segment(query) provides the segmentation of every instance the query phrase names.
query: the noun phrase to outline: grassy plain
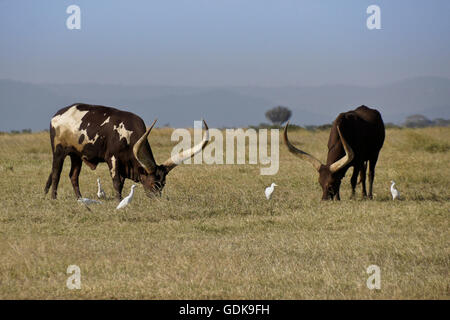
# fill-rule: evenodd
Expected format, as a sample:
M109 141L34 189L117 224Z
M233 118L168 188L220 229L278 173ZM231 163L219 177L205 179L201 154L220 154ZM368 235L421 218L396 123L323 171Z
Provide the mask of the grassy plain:
M97 177L101 178L109 199L101 205L91 206L91 213L76 201L68 176L70 159L66 160L60 183L58 200L54 201L42 193L51 165L51 157L48 133L0 134L0 299L316 299L450 299L449 252L450 234L450 128L428 128L423 129L388 129L385 143L378 162L374 187L374 201L361 200L358 185L358 199L350 200L350 170L342 183L340 202L322 202L316 174L310 165L294 157L280 143L280 169L275 176L260 176L259 165L182 165L170 172L162 198L151 200L145 197L142 186L137 187L134 202L124 210L116 212L112 186L106 164L101 164L95 172L84 166L80 178L82 196L95 198ZM328 131L291 130L291 141L325 161ZM155 129L149 140L158 163L166 159L175 143L170 141L171 129ZM81 290L68 290L66 268L73 263L81 268ZM369 290L366 285L368 266L373 264L381 267L381 290ZM390 197L389 186L392 179L396 181L404 200L393 202ZM270 202L264 198L264 189L274 181L279 185ZM125 195L129 192L131 181L127 181L124 190Z

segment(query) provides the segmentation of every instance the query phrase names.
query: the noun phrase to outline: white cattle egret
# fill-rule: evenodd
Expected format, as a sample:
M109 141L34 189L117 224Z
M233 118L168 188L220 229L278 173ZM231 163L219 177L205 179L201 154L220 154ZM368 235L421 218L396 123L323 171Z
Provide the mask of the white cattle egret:
M272 194L274 190L274 187L277 186L279 186L274 183L272 183L271 186L266 188L265 191L265 195L268 200L270 199Z
M137 186L133 184L131 187L131 190L129 195L122 200L116 208L116 209L120 209L126 206L130 203L131 203L134 193L134 188Z
M393 181L391 181L391 188L390 188L393 200L395 200L400 198L400 194L398 190L397 190L395 186L395 182Z
M100 178L97 179L98 186L98 190L97 195L99 199L106 198L106 195L104 191L101 186L100 182Z

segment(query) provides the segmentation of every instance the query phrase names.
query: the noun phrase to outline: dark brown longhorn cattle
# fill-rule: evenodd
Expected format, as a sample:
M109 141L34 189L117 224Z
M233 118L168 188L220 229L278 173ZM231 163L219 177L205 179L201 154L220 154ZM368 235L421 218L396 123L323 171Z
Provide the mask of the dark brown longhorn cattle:
M192 148L170 158L161 165L156 164L147 138L156 121L147 130L143 120L135 114L108 107L83 104L74 104L58 111L51 120L50 127L50 135L53 158L52 170L45 186L45 194L52 187L51 195L54 200L57 196L57 189L65 157L70 155L71 161L70 178L76 197L81 198L78 179L83 162L94 170L100 162L106 162L109 168L117 198L120 201L125 178L131 179L136 182L141 182L148 196L160 194L165 185L166 174L180 163L201 151L209 141L208 127L204 121L206 131L203 141Z
M363 197L367 197L365 180L366 178L367 160L369 163L369 198L373 199L373 184L375 172L375 168L379 153L383 145L385 137L385 130L383 121L381 115L377 110L369 108L365 106L361 106L353 110L340 114L333 123L330 134L328 144L328 154L326 164L322 164L318 159L307 153L295 147L289 142L287 134L288 122L284 130L284 140L290 152L311 163L319 174L319 182L323 190L322 200L333 199L340 200L340 195L339 193L341 181L348 169L353 166L354 170L351 178L352 194L352 198L355 194L358 174L359 172L362 185L362 191Z

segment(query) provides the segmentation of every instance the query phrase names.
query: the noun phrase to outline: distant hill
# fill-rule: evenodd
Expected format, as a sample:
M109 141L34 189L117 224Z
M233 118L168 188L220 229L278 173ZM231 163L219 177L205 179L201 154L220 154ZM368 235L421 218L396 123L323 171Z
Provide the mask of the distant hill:
M376 87L333 85L310 87L277 87L273 88L255 87L206 87L202 88L185 86L138 86L87 84L33 84L8 80L0 80L0 109L2 113L0 120L0 131L19 130L29 128L36 130L48 128L50 118L58 109L76 102L82 102L112 106L135 112L147 122L159 118L159 125L169 124L174 127L192 127L194 120L206 119L211 127L238 127L258 124L267 121L264 116L265 111L277 105L287 106L294 112L290 122L301 125L317 125L331 122L338 114L363 104L377 108L382 114L385 122L402 123L406 117L417 113L432 119L439 118L450 119L450 79L435 77L421 77L408 79L394 83Z
M433 126L450 126L450 121L449 119L445 119L439 118L432 120L430 120L426 117L422 115L417 114L407 117L404 122L402 126L413 128L417 128Z

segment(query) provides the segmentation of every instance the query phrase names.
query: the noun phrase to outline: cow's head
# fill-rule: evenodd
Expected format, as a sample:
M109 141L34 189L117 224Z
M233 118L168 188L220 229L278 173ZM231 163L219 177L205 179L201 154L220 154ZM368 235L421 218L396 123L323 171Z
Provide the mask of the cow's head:
M287 130L289 122L285 125L284 134L284 140L290 152L302 159L310 162L319 174L319 182L322 188L323 192L322 200L336 199L339 200L339 192L341 181L343 176L339 171L352 161L354 154L352 149L342 135L339 126L336 127L346 154L345 156L331 164L327 165L323 164L315 157L293 146L288 139Z
M179 154L172 156L161 165L157 165L155 161L149 144L147 138L155 123L156 123L156 119L152 125L141 137L135 144L133 148L133 153L140 165L139 170L139 179L143 186L147 196L161 195L161 192L165 185L166 181L166 175L179 164L187 159L192 157L203 149L207 144L209 140L208 126L205 121L203 121L206 131L202 142L192 148L186 150Z

